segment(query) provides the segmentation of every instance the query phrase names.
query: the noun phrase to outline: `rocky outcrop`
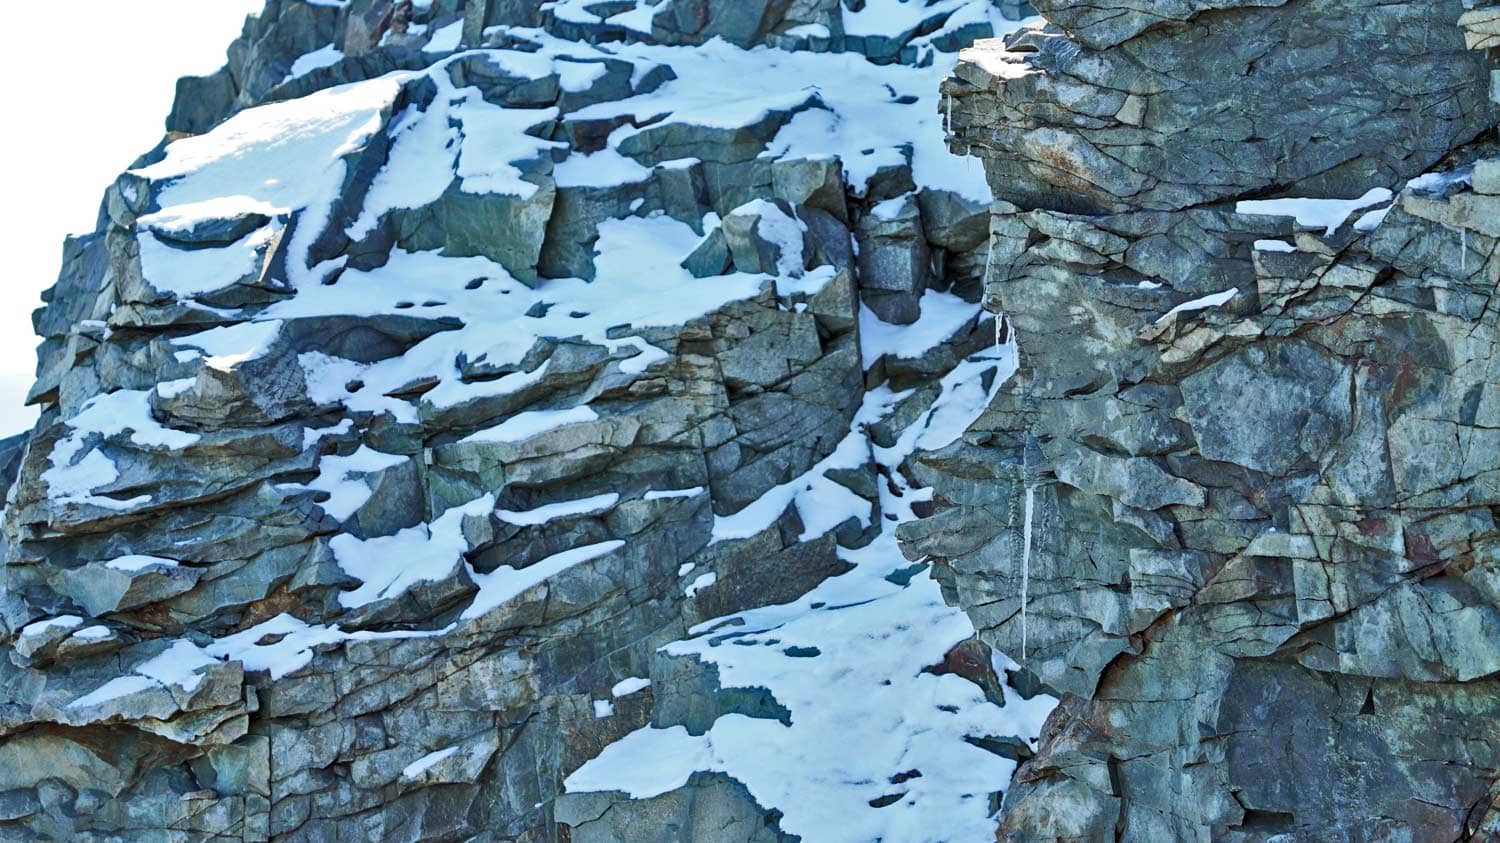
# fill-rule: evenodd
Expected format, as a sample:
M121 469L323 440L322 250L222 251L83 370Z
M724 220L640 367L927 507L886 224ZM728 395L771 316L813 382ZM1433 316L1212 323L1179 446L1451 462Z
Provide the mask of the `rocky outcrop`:
M7 485L0 602L0 838L8 840L652 840L1471 839L1500 835L1500 581L1496 575L1495 315L1500 209L1492 66L1500 12L1480 0L1036 1L1046 20L967 51L950 76L953 50L1012 26L1023 4L982 0L619 0L270 0L213 76L183 80L165 140L110 187L97 231L67 243L61 276L39 312L38 428L0 446L0 483Z
M1357 196L1373 185L1388 186L1426 170L1453 149L1490 127L1487 66L1481 54L1468 51L1456 23L1462 3L1392 4L1376 0L1320 0L1276 3L1231 1L1147 4L1053 2L1042 5L1056 27L1029 30L1012 38L1007 50L985 49L961 65L951 85L960 148L980 155L996 192L1024 207L1089 213L1182 209L1220 200L1268 195ZM989 92L968 97L971 87Z
M893 529L925 507L913 455L952 443L1016 366L979 304L990 195L976 168L943 150L937 88L956 47L1010 24L991 2L764 3L270 1L234 44L223 72L182 82L166 140L109 188L98 231L69 241L61 274L35 321L43 340L32 401L42 408L5 507L0 627L0 838L8 840L670 840L767 840L970 839L993 834L1000 793L1052 703L1034 684L1017 686L928 574L897 551Z
M933 559L947 598L967 611L986 640L1063 698L1007 796L1001 839L1480 839L1498 834L1500 622L1495 511L1500 450L1488 412L1497 387L1494 291L1500 278L1490 65L1483 50L1494 45L1494 10L1481 3L1384 4L1357 0L1130 4L1037 2L1048 23L967 50L944 90L953 112L953 148L981 155L995 193L985 300L1018 336L1022 370L955 444L915 459L914 480L934 488L935 515L901 529L908 556Z

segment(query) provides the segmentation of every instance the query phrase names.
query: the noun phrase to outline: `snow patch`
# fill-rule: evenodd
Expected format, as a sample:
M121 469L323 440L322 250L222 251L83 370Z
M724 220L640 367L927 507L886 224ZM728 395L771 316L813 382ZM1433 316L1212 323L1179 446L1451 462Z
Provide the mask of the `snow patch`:
M1188 301L1175 306L1156 320L1157 324L1163 323L1176 314L1185 313L1200 310L1220 307L1238 295L1238 288L1230 288L1230 289Z
M478 618L499 607L533 587L578 565L600 558L624 546L625 541L611 540L568 550L551 556L518 570L510 566L503 566L488 574L470 573L480 590L469 607L461 614L464 619Z
M1236 214L1251 215L1293 217L1300 226L1326 229L1325 236L1333 236L1351 214L1378 204L1389 202L1393 197L1392 191L1386 188L1373 188L1361 197L1349 200L1302 198L1286 198L1266 200L1249 200L1236 202Z

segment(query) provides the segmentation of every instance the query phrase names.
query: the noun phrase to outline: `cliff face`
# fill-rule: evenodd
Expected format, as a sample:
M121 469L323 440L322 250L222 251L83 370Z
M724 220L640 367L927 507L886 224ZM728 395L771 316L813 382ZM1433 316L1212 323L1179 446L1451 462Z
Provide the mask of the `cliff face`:
M991 836L1001 792L1053 702L1033 686L1009 687L1004 668L926 572L898 553L893 530L926 507L910 456L954 441L1016 365L979 303L992 196L977 164L945 151L937 90L959 46L1012 27L1005 4L940 0L669 2L272 0L232 47L225 71L181 83L168 138L108 190L97 232L69 241L62 273L36 320L43 342L33 400L44 409L6 502L0 619L0 840L960 840Z
M967 50L943 94L952 103L952 148L981 156L995 192L985 301L1017 334L1022 370L957 443L916 459L913 479L935 488L936 515L901 528L907 555L936 560L935 575L990 642L1064 697L1007 797L1002 839L1467 839L1500 833L1500 560L1495 507L1500 477L1495 291L1500 278L1500 161L1495 160L1489 50L1496 45L1496 11L1485 3L1322 0L1129 3L1038 1L1047 23Z
M1490 50L1500 45L1500 10L1475 0L1036 1L1046 20L953 56L976 39L1013 30L1025 4L982 0L427 0L271 0L231 47L224 71L181 81L167 139L108 190L97 232L68 242L62 274L38 314L40 422L27 441L0 443L5 502L0 612L0 840L959 841L990 839L1452 839L1500 834L1500 371L1492 297L1500 281L1500 176Z

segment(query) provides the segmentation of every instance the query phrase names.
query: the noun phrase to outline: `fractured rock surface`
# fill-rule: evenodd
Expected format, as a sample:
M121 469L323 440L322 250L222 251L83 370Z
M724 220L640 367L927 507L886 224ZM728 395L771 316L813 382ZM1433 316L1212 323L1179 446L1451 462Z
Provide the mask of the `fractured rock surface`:
M0 840L670 840L1477 839L1500 834L1500 629L1495 516L1500 459L1493 293L1500 281L1500 174L1492 68L1500 11L1484 0L1036 1L1045 21L1015 29L1023 4L982 0L554 0L271 0L233 45L223 72L181 81L167 139L110 187L98 231L67 243L61 276L38 314L37 430L0 448L5 504L0 612Z
M945 92L955 100L953 147L983 154L995 195L985 302L1017 332L1022 371L955 444L915 458L914 480L934 487L935 515L901 528L908 556L939 560L935 575L988 641L1063 698L1007 796L1000 839L1487 839L1498 833L1500 601L1495 590L1499 446L1488 410L1500 384L1494 293L1500 278L1493 141L1473 139L1496 124L1488 61L1495 30L1490 3L1365 4L1362 0L1129 4L1037 2L1048 23L966 51Z
M1090 213L1182 209L1213 201L1273 194L1349 197L1420 173L1491 126L1488 66L1481 54L1469 51L1457 23L1464 8L1461 0L1413 4L1366 0L1335 0L1091 3L1051 0L1038 6L1053 24L1016 33L1005 44L978 49L947 84L959 148L982 157L995 194L1025 207Z
M980 641L927 572L897 551L894 529L926 508L916 455L952 444L1017 368L980 303L991 194L978 165L944 149L937 87L961 45L1012 28L1021 4L971 0L836 2L270 1L232 46L223 72L182 81L166 139L109 188L99 230L68 242L61 276L37 316L39 425L24 442L0 444L0 477L8 487L0 588L0 839L246 841L959 840L993 835L1002 792L1054 701Z

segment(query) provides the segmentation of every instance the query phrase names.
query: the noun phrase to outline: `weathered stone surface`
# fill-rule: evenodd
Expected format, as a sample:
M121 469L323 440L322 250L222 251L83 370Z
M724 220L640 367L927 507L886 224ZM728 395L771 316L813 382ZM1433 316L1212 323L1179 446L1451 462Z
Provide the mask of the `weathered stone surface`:
M920 316L920 301L931 280L931 257L918 203L912 195L887 200L874 208L857 223L855 235L858 246L858 261L862 291L866 304L883 320L897 324L911 324Z
M655 841L696 840L714 840L729 843L780 843L802 840L781 832L764 817L742 785L720 774L696 774L684 787L648 800L628 800L609 794L581 794L565 796L559 803L558 820L572 829L572 840L576 843L610 843L623 840Z
M1500 448L1485 420L1495 379L1497 321L1489 305L1500 270L1484 144L1468 142L1493 125L1484 55L1462 56L1459 2L1400 7L1348 2L1047 3L1036 5L1054 24L970 51L946 90L955 100L955 147L981 153L1000 201L992 207L986 301L1016 333L1024 366L957 443L914 459L916 477L934 489L935 514L900 529L910 558L933 557L947 598L970 613L982 638L1064 697L1007 794L999 839L1464 839L1491 833L1500 731L1485 713L1500 703L1493 513ZM1285 206L1236 205L1245 195L1355 198L1388 187L1316 224ZM1470 9L1463 24L1471 45L1484 44L1484 17ZM1401 185L1444 157L1456 168ZM1421 119L1391 99L1412 96Z
M82 607L92 616L96 617L162 602L192 589L202 575L198 570L177 565L170 560L159 560L147 557L123 566L93 563L59 573L54 579L56 590Z
M740 46L748 46L762 39L785 12L789 0L751 0L729 3L713 0L670 0L652 16L653 35L665 43L701 43L717 36Z
M7 491L18 475L25 448L29 441L29 435L22 433L0 441L0 494Z
M1107 48L1126 41L1148 29L1187 22L1211 12L1240 8L1277 7L1286 5L1289 0L1158 0L1149 4L1125 3L1108 0L1101 2L1079 3L1068 0L1041 0L1033 3L1034 8L1049 21L1056 24L1081 43L1097 49Z
M1051 0L1037 6L1062 27L1024 29L1003 43L988 41L970 51L944 90L953 101L954 149L982 156L995 195L1029 207L1096 212L1142 208L1172 210L1232 197L1271 195L1348 197L1422 173L1451 149L1472 139L1491 124L1488 69L1481 55L1468 51L1457 27L1461 0L1414 5L1365 0L1312 0L1288 3L1216 2L1117 4ZM1140 29L1176 19L1184 24Z
M1494 159L1485 159L1475 163L1472 175L1472 187L1478 193L1492 195L1500 194L1500 160Z
M109 187L96 232L68 241L61 274L38 314L37 429L0 447L0 485L7 489L0 552L0 840L326 841L789 840L823 838L834 801L852 839L981 839L994 831L999 794L1049 703L1036 680L1005 672L928 575L895 549L894 528L925 503L913 454L949 443L1014 364L977 302L988 224L986 189L946 156L934 107L943 58L1002 23L988 0L881 8L812 0L755 3L495 0L268 1L231 47L225 70L181 83L168 139ZM745 718L779 760L661 755L692 766L665 790L637 777L599 785L623 742L732 731ZM828 739L885 748L852 758L828 750ZM1155 601L1177 597L1162 565ZM774 674L742 688L746 668Z

